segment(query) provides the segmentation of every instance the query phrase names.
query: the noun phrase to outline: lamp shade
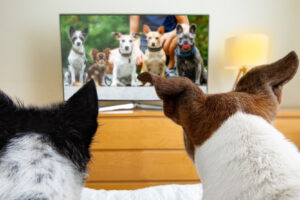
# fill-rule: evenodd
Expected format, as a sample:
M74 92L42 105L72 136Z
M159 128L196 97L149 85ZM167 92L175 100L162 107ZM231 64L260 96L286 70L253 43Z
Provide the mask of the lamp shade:
M226 64L225 68L231 68L242 67L242 66L246 67L250 67L267 63L268 59L269 49L269 41L268 37L264 34L247 34L239 36L230 38L226 40L225 47L225 54Z

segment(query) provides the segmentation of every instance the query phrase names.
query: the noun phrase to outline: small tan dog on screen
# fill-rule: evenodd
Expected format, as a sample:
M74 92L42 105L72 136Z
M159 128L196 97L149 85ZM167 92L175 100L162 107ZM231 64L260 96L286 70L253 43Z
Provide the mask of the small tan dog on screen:
M146 36L147 40L147 45L148 47L143 58L143 61L142 72L151 72L160 76L163 77L165 76L165 72L166 56L164 51L162 47L161 38L161 37L164 33L164 26L160 26L157 31L152 31L148 25L144 25L143 27L143 31Z

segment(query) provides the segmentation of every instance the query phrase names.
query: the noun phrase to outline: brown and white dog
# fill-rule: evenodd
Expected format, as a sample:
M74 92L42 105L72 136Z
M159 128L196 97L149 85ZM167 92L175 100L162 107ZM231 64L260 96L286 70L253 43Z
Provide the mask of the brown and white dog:
M275 129L272 124L278 111L281 100L281 94L283 85L293 78L298 68L298 58L295 52L291 52L285 57L274 63L257 67L250 70L238 83L235 91L221 94L205 95L190 79L184 78L165 79L151 73L143 73L138 76L139 80L152 83L155 87L157 94L163 101L163 107L165 115L181 126L184 132L185 149L193 161L203 184L203 200L280 200L300 199L300 155L296 146L285 138L282 133Z
M103 78L106 71L108 71L108 65L109 65L108 61L109 61L110 50L111 49L107 48L102 52L100 52L96 49L92 49L90 53L90 57L92 58L93 62L93 63L89 68L87 74L88 72L87 82L92 79L95 81L96 86L104 86L103 82Z
M142 72L151 72L155 74L159 75L164 78L165 74L166 56L164 51L162 47L162 44L160 40L161 37L164 33L164 26L160 26L157 31L151 31L150 27L148 25L144 25L143 27L143 31L146 36L147 40L147 45L148 47L143 57L143 61Z

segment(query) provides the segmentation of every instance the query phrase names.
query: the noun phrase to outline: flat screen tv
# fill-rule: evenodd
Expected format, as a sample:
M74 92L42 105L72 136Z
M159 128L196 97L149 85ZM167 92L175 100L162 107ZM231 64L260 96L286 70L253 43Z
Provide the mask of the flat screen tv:
M106 100L110 101L117 100L137 101L150 100L159 100L153 87L147 83L141 83L137 78L138 74L147 71L168 78L172 78L182 76L188 77L202 88L206 92L207 85L208 59L209 15L142 15L132 14L128 15L88 14L60 14L61 49L64 95L65 101L82 86L86 82L93 79L97 86L99 100Z

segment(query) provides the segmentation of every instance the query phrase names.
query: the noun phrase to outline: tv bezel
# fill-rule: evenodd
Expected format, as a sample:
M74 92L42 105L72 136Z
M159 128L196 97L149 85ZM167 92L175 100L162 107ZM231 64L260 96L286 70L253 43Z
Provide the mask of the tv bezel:
M98 101L131 101L135 102L150 101L160 101L153 86L144 87L133 87L97 87ZM72 15L171 15L171 13L160 14L158 13L129 13L131 14L125 13L116 13L112 14L106 13L101 14L97 13L87 13L89 14L81 13L59 13L59 29L60 47L61 65L62 75L63 97L64 101L66 101L74 94L80 89L80 86L65 86L64 83L63 62L62 57L62 49L61 20L61 16ZM194 14L179 13L178 15L189 15L208 16L209 20L208 21L208 48L207 75L209 78L209 63L210 47L209 43L210 39L210 28L211 18L209 14ZM198 86L204 93L208 93L208 80L205 86ZM65 87L70 87L70 89L67 93ZM113 95L109 94L113 92ZM106 98L102 97L106 95ZM112 91L107 91L110 89ZM128 92L128 90L131 91L132 92Z

